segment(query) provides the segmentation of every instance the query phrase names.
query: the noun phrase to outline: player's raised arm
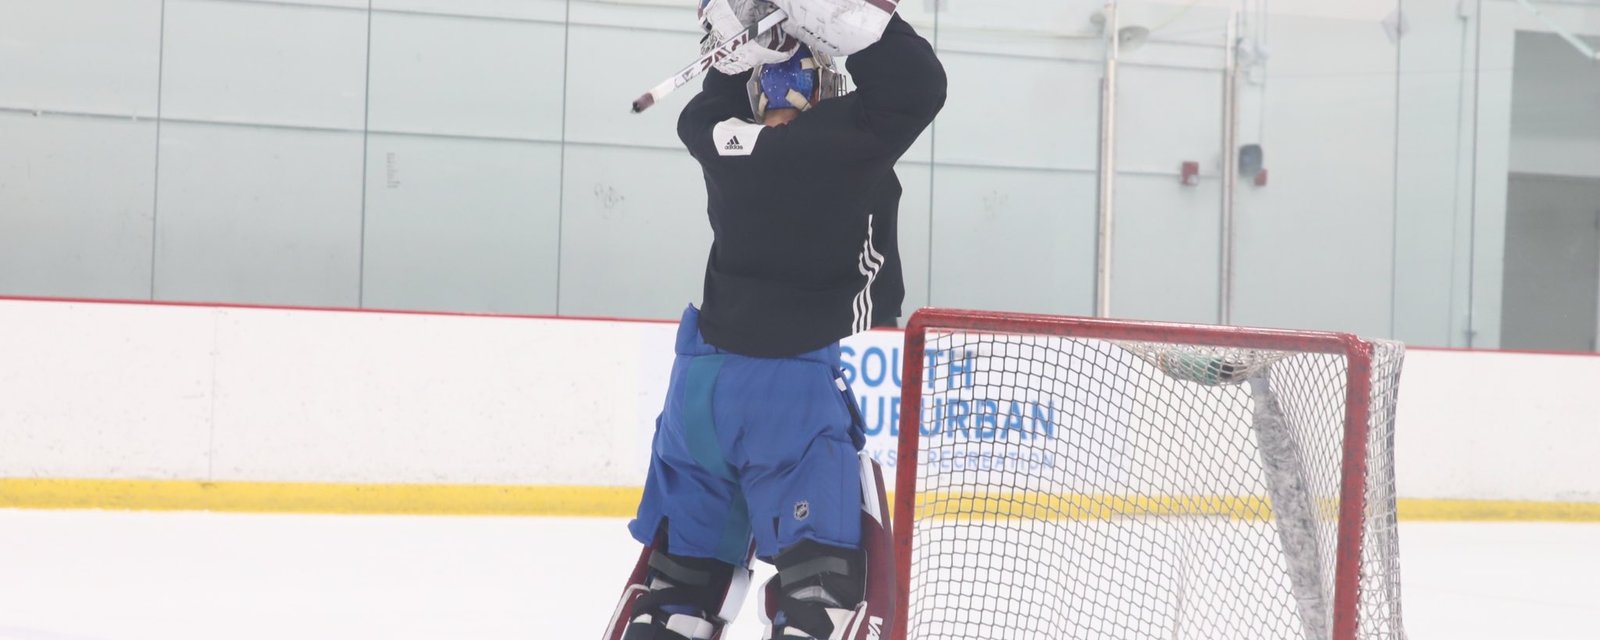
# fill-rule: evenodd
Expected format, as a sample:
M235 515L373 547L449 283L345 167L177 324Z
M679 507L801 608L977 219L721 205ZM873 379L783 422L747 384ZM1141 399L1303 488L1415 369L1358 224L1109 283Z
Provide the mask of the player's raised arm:
M752 69L761 65L779 63L788 60L798 42L775 29L769 34L742 46L733 54L716 62L706 74L701 93L694 97L680 115L678 126L679 138L697 157L711 145L710 131L716 124L732 118L747 120L753 117L748 88ZM702 0L698 15L706 35L702 46L707 49L717 47L725 40L735 37L776 8L764 0Z
M678 134L680 139L693 155L700 156L707 150L713 156L711 130L719 123L732 118L749 119L753 116L747 88L751 71L730 75L714 69L706 73L701 92L691 99L680 115L678 123Z
M931 45L900 17L895 14L877 42L848 57L847 68L857 87L855 93L861 126L898 154L903 153L932 121L945 104L947 87L946 74Z

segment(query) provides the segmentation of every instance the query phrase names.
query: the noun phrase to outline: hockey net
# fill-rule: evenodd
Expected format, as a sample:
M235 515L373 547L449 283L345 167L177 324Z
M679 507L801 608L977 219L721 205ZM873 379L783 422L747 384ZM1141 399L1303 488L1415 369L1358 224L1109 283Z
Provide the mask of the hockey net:
M896 498L896 545L900 595L893 637L916 640L1076 638L1112 639L1271 638L1302 640L1402 639L1393 451L1394 413L1403 346L1349 335L923 309L907 325L906 357Z

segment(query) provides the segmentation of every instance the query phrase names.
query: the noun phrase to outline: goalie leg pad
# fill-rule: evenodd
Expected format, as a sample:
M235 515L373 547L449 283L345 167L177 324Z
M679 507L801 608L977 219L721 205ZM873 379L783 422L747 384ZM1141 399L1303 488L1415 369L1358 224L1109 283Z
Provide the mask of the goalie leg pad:
M779 573L763 588L760 609L767 628L766 639L777 640L786 638L824 640L877 640L891 633L890 623L897 596L894 582L896 573L888 505L880 466L863 452L860 456L862 478L861 549L843 549L807 540L784 549L774 560Z
M679 556L666 551L664 526L653 544L644 548L604 635L602 640L717 640L725 626L737 615L749 586L751 573L748 568L734 566L716 559Z
M806 540L782 550L775 560L778 573L766 586L764 604L769 610L769 638L803 638L819 640L842 640L864 599L865 555L860 549L846 549Z

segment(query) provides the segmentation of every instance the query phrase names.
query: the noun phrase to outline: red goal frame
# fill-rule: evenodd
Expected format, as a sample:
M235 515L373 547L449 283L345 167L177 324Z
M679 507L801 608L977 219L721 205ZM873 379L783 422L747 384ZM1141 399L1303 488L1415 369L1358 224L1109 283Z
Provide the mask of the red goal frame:
M893 540L897 562L896 593L892 639L907 640L915 504L926 331L933 328L1019 335L1035 335L1154 342L1173 342L1216 347L1255 348L1344 355L1347 360L1344 437L1342 454L1333 611L1333 640L1355 640L1357 636L1360 566L1365 517L1364 508L1370 407L1372 344L1352 334L1137 321L951 309L925 308L913 313L905 330L900 424L895 491Z

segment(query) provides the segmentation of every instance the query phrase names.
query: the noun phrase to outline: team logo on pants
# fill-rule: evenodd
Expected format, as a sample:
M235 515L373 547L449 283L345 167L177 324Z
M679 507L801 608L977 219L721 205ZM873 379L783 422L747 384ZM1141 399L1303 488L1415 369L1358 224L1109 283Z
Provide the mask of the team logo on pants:
M797 520L805 520L809 515L809 505L808 501L803 500L795 504L794 511L794 518Z

